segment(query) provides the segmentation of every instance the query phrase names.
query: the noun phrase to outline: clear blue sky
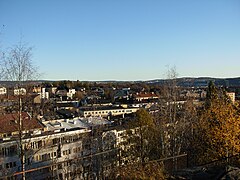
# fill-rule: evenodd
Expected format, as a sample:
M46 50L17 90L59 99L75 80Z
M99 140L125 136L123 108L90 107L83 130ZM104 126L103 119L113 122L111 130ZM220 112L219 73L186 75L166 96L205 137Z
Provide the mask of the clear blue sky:
M6 48L18 43L21 38L30 45L34 46L33 55L33 61L40 67L40 71L44 74L40 79L48 79L57 80L61 79L82 80L142 80L164 78L168 66L175 66L180 77L186 76L195 77L203 76L222 77L240 77L240 0L234 0L119 0L5 0L0 0L0 48Z

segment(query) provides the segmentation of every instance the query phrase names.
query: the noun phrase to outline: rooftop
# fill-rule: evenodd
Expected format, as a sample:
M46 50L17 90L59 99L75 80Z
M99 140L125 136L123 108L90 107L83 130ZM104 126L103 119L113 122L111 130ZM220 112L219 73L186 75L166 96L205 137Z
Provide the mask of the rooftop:
M19 114L17 113L13 113L15 114L5 114L0 116L0 133L9 133L18 131L19 127ZM22 116L23 130L30 130L39 129L43 128L43 125L37 120L31 117L28 113L24 112L22 112Z
M91 127L101 125L106 125L111 123L107 120L103 118L99 117L89 117L87 118L82 118L66 119L62 119L47 121L43 121L42 123L47 127L49 131L55 131L55 132L59 131L63 129L65 130L80 129L87 129Z

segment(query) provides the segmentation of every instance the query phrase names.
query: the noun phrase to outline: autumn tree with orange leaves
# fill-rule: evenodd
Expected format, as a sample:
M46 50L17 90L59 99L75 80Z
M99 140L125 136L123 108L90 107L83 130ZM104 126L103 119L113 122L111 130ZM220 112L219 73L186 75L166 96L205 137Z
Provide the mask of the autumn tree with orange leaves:
M199 160L202 163L210 162L211 161L220 159L224 159L224 157L227 161L229 157L240 153L240 117L238 111L238 107L234 106L227 96L225 91L221 89L216 88L214 84L210 81L208 88L207 94L207 98L204 106L200 114L199 121L196 127L196 134L195 134L197 138L195 139L197 143L195 144L198 150L198 154Z

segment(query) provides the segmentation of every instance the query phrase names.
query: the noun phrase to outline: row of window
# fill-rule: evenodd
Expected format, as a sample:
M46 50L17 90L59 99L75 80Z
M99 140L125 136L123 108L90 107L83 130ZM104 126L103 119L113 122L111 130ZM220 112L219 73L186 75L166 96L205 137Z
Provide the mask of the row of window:
M57 144L61 142L62 144L67 143L75 142L81 140L82 138L83 137L79 134L80 135L68 136L63 137L59 138L56 138L52 139L52 144Z
M73 148L71 151L71 149L65 150L63 152L64 157L66 155L70 155L73 151L73 153L77 153L82 152L82 147L77 147Z
M7 169L12 168L17 166L17 164L15 160L14 162L10 162L5 164L0 164L0 170L4 169L5 167Z
M59 142L63 143L61 144L74 142L81 140L82 136L80 135L75 135L73 136L69 136L65 137L57 138L50 140L41 140L33 142L27 143L24 144L24 148L27 149L39 149L45 146L46 145L51 145L58 144ZM18 149L17 145L13 145L9 147L0 147L0 157L12 156L17 154L18 150Z
M17 147L17 145L12 145L14 146L0 148L0 156L4 156L2 157L9 156L16 155L18 150Z
M75 147L77 148L73 148L73 153L78 153L82 151L82 148L80 147Z
M63 155L70 155L71 154L71 150L69 148L68 150L64 150L63 153Z
M93 111L83 113L87 115L88 113L89 115L92 114L104 114L115 113L128 112L132 112L132 110L118 110L114 111Z
M41 155L35 155L33 160L38 161L45 161L49 160L53 158L56 158L57 154L57 152L51 152L53 153L48 153Z
M31 142L30 145L31 149L38 149L42 147L44 145L42 144L46 144L44 143L40 140L40 141L35 142Z

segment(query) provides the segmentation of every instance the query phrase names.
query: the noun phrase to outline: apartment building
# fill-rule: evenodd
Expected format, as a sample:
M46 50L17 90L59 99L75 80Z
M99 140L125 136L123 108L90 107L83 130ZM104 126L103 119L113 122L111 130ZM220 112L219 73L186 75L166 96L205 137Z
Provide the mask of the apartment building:
M60 179L67 179L71 177L71 179L88 179L94 177L104 176L103 171L103 164L107 164L112 165L117 158L117 153L116 149L111 149L101 148L104 146L113 147L105 144L109 141L102 140L102 133L97 133L99 126L104 126L111 123L105 119L98 117L92 117L90 118L61 119L48 121L43 120L39 123L39 127L32 126L33 128L24 130L23 142L25 161L26 178L43 179L51 178ZM16 175L21 171L21 165L19 155L19 140L17 135L9 129L7 132L1 132L0 155L0 159L1 163L0 168L0 179L10 177L20 178L20 175ZM1 121L5 127L10 122L5 118L1 118L6 120L5 121ZM23 113L23 117L28 117L27 114ZM31 121L31 119L26 119L27 121Z
M127 107L125 108L121 106L103 106L105 107L99 106L101 107L88 107L80 108L80 114L84 117L100 117L117 116L121 115L124 116L126 114L136 113L135 112L140 109L136 107L127 108L129 107Z

